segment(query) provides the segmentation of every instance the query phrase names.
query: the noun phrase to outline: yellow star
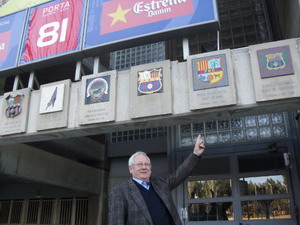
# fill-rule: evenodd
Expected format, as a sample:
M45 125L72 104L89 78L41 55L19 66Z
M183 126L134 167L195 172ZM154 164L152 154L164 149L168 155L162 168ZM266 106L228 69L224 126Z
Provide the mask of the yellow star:
M111 24L112 27L117 21L118 23L119 19L121 21L127 23L125 16L131 9L129 9L123 10L120 4L119 4L116 12L108 14L109 16L113 18L113 20Z

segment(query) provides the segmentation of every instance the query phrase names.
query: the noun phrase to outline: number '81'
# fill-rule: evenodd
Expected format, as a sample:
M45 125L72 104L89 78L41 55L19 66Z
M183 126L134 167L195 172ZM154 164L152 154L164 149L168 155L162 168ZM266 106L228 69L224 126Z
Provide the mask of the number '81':
M46 24L41 27L39 31L39 35L40 35L37 41L37 46L39 47L43 47L51 45L55 43L59 40L59 42L64 42L66 38L66 34L68 22L68 18L64 18L61 25L61 30L60 27L60 22L53 22ZM58 33L58 32L60 28L60 33Z

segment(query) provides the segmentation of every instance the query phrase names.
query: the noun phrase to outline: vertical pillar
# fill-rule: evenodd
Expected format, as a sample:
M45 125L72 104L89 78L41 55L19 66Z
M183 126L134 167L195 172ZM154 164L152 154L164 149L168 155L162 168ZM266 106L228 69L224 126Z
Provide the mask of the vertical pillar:
M35 75L35 73L33 70L30 74L29 80L28 83L28 88L29 88L33 89L34 85L35 82L36 84L39 89L39 84Z
M18 87L20 80L20 76L18 75L16 75L14 81L13 87L13 91L15 91L19 88Z
M183 48L183 58L185 61L190 54L189 47L189 42L188 38L183 38L182 42Z
M57 217L58 213L58 201L56 198L54 201L53 199L52 211L51 224L58 224L58 215Z
M77 61L76 66L75 75L75 79L73 80L78 81L81 79L81 71L82 63L79 59L79 61Z
M108 176L108 172L104 170L102 170L100 179L101 179L101 188L100 195L93 195L89 196L88 203L89 212L88 217L88 225L104 225L108 224L108 217L107 219L108 211L108 201L107 194Z
M99 72L100 66L100 58L99 57L95 57L94 59L94 63L93 72L95 74Z
M73 198L72 202L72 206L71 219L71 225L75 225L76 213L76 198Z
M20 222L20 224L25 224L26 221L25 221L27 217L28 208L29 200L24 200L22 210Z

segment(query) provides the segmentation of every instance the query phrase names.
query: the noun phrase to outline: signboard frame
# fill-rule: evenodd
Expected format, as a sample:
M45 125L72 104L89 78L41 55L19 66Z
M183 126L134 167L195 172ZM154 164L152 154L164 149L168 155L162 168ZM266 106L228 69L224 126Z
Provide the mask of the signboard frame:
M29 68L29 70L33 69L27 65L33 64L38 62L49 61L53 62L53 60L56 62L62 58L62 56L73 57L71 58L75 59L77 54L82 56L77 56L77 58L83 58L82 47L84 32L86 12L86 8L87 4L85 0L81 0L81 12L80 17L78 23L78 27L77 44L75 48L68 50L58 52L48 55L31 59L27 61L23 61L24 55L25 50L26 52L26 45L29 33L29 29L32 21L32 16L34 12L38 13L37 11L43 8L50 7L54 5L62 4L63 1L59 0L54 0L56 1L51 1L44 4L33 7L29 9L28 15L24 29L24 34L22 43L19 55L18 65L22 68ZM46 33L48 28L57 29L58 37L56 42L60 42L63 33L68 39L68 30L67 25L63 25L69 23L65 19L62 21L56 21L45 24L41 27L39 31L43 28L45 32L45 35L51 35ZM53 13L49 11L49 16ZM43 38L39 37L43 43ZM47 10L45 10L41 13L43 13ZM53 40L54 35L52 35ZM48 42L52 41L50 39ZM54 46L50 46L52 47L48 49L50 49ZM77 4L79 3L75 1ZM51 7L54 8L56 7Z
M200 4L207 4L211 7L212 15L204 15L207 16L211 16L213 19L202 21L194 22L190 24L186 23L190 20L194 21L196 17L196 13L167 19L133 27L102 35L100 38L101 21L103 2L120 2L122 3L126 0L110 0L112 1L104 0L98 1L94 0L90 0L87 9L86 21L89 21L85 28L83 44L83 51L88 55L96 55L100 46L104 51L115 50L118 48L128 48L137 45L159 41L162 41L174 36L178 37L182 37L205 30L210 31L219 29L219 21L216 0L191 0L196 7L195 11L200 8ZM174 1L191 1L189 0L171 0ZM167 29L158 29L166 26L167 26ZM204 12L208 14L209 9ZM118 37L115 36L119 33ZM180 20L183 20L185 24Z
M24 33L24 27L28 17L28 12L27 10L23 10L13 14L3 17L0 18L0 24L1 22L4 24L0 26L0 37L1 35L1 31L5 32L9 31L5 27L1 30L1 26L11 25L10 41L10 45L7 50L7 54L9 54L10 54L10 56L8 55L3 63L2 64L0 60L0 72L5 71L11 69L16 69L19 60L20 52L22 44ZM15 23L10 21L15 20ZM9 63L6 67L3 66Z

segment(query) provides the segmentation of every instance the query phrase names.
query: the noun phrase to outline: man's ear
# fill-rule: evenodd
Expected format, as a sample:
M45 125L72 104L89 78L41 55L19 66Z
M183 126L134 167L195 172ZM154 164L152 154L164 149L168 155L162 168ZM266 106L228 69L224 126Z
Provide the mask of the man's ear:
M130 173L132 174L132 167L130 165L128 168Z

